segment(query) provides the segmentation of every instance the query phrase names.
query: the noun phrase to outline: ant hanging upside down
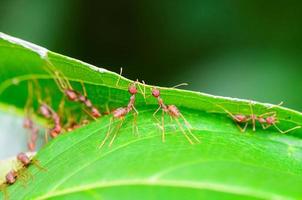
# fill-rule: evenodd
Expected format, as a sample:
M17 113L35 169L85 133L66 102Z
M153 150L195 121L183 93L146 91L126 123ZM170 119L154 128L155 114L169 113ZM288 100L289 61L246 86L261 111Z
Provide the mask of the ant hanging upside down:
M198 143L201 141L191 132L192 127L190 124L181 113L178 108L174 105L166 105L163 100L160 96L160 90L156 88L153 88L152 91L152 96L156 98L158 102L159 108L155 111L153 115L156 120L157 120L159 124L161 124L160 128L162 129L162 141L165 142L165 137L164 118L164 114L168 114L171 118L171 119L175 120L179 127L181 131L186 138L189 142L189 143L194 144L194 142L188 135L183 127L183 126L179 121L180 118L184 121L185 125L186 128L190 136ZM156 113L160 110L162 110L162 114L161 121L156 117Z
M66 96L68 100L74 102L78 102L84 105L86 109L87 109L91 110L87 113L95 119L101 117L101 113L100 112L92 103L90 99L88 99L88 98L85 87L83 82L81 82L83 91L83 94L78 91L74 90L69 81L62 72L57 70L51 63L47 63L46 67L45 68L52 76L60 91Z

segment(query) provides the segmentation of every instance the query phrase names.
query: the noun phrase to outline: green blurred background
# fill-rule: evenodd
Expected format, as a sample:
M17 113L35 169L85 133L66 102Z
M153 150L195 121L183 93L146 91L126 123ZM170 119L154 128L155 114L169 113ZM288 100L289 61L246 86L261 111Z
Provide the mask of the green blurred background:
M177 0L167 1L128 0L98 1L62 0L34 0L30 1L20 0L1 0L0 13L0 31L30 41L62 54L77 58L92 64L117 72L123 67L125 76L132 79L140 78L151 84L166 86L172 86L182 82L191 83L185 88L217 95L244 98L273 103L285 102L285 106L296 109L302 110L301 58L302 48L302 1L218 0Z

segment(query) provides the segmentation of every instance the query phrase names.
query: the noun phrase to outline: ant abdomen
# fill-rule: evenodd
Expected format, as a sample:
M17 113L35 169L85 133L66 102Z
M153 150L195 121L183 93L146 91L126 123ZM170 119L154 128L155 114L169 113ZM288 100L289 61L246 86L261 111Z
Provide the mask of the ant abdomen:
M167 107L169 112L172 117L179 117L180 115L180 113L178 109L175 105L168 105Z
M67 97L70 101L78 101L78 95L74 90L70 89L65 89L64 92Z
M17 156L17 160L19 160L24 166L28 166L31 162L30 158L24 153L19 153Z
M125 116L128 112L127 108L125 107L119 107L121 108L117 108L117 109L113 111L113 114L114 118L121 118Z
M12 170L13 171L11 171L7 174L5 178L6 178L6 183L10 185L15 183L16 181L17 173L16 172Z
M43 103L40 107L39 110L41 114L42 115L46 118L50 118L52 116L51 111L47 105Z
M29 118L25 118L23 122L23 126L24 128L28 128L29 129L33 127L33 121Z
M247 121L247 116L239 114L235 115L235 120L240 123L242 123Z

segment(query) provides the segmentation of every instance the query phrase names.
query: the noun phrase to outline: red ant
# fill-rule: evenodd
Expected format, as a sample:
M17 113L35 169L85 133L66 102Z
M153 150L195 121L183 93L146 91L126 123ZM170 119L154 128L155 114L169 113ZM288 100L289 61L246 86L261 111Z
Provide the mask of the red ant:
M252 107L252 103L250 102L249 104L251 112L251 114L250 115L238 114L233 114L229 111L223 107L219 105L215 105L223 109L236 123L241 132L245 132L247 128L249 123L251 122L253 127L253 131L256 131L256 122L259 122L262 127L264 130L272 126L273 126L281 133L285 134L294 130L301 128L301 126L297 126L289 129L285 131L281 130L277 125L279 122L277 117L277 113L274 111L265 113L258 116L254 114L254 112ZM238 124L245 124L243 128ZM276 106L278 106L282 105L283 101L281 103ZM269 109L273 108L274 107L270 107Z
M134 119L134 126L136 127L137 133L138 131L136 124L136 118L138 114L138 112L135 107L134 105L135 103L135 99L137 92L137 86L136 88L137 81L136 81L128 87L128 92L129 92L131 96L129 100L128 105L125 107L121 107L116 109L112 112L113 116L110 120L109 125L109 127L106 135L99 148L101 148L105 143L110 136L111 132L111 124L113 123L114 119L120 119L120 122L109 144L110 147L113 143L116 137L118 132L122 125L126 115L130 112L133 111Z
M17 155L17 160L23 165L21 166L26 168L29 167L32 163L35 166L39 169L45 171L46 169L41 166L38 160L33 157L32 157L29 156L25 153L22 152Z
M19 173L15 170L12 170L10 171L6 174L4 184L3 182L0 186L0 190L2 191L3 195L3 199L7 200L9 199L9 195L7 189L7 188L9 185L13 185L16 181Z
M90 109L90 113L89 113L93 118L97 118L101 117L101 114L99 110L94 106L93 106L92 102L88 99L85 87L83 83L84 82L81 82L84 95L79 92L73 89L69 81L64 75L62 72L60 72L54 67L49 63L47 66L47 71L54 76L54 80L56 83L59 89L67 98L69 100L73 102L79 102L86 106L85 107Z
M45 103L42 103L39 109L41 115L48 119L52 119L54 126L49 131L50 136L54 138L58 136L62 131L61 123L60 122L60 118L58 114L49 106Z
M159 106L159 108L154 112L153 117L161 124L162 134L162 141L165 142L165 138L164 119L164 115L165 113L169 115L170 117L176 121L181 131L188 141L192 144L194 144L194 143L190 137L187 134L183 127L179 121L179 118L182 118L186 126L185 126L189 133L198 143L200 142L199 140L191 131L192 126L189 123L181 113L178 108L174 105L165 105L162 98L160 96L160 90L156 88L153 88L152 91L152 96L156 98L158 102ZM162 110L162 114L161 121L156 117L156 113L161 109Z
M25 107L25 111L26 115L23 122L23 127L29 130L30 132L30 136L27 143L28 147L28 148L30 151L34 151L36 146L36 144L38 137L39 129L34 123L31 117L33 111L32 110L32 95L33 97L32 90L32 85L29 81L28 86L28 98Z
M62 131L61 123L61 119L58 113L53 110L46 101L43 101L42 98L41 89L37 81L35 80L34 82L37 88L36 92L37 98L39 105L39 109L38 113L42 115L43 117L47 119L51 119L53 126L49 131L49 135L53 138L57 137ZM63 106L64 101L61 101L59 106L59 110L63 109L62 104ZM47 137L44 138L46 138L45 140L47 141ZM32 91L32 88L31 89Z
M44 169L39 165L38 161L32 158L31 158L24 153L19 153L16 158L19 162L17 166L14 167L18 168L18 170L14 169L11 170L6 174L4 183L0 185L0 189L3 193L4 199L8 199L8 194L6 188L7 186L15 184L17 180L18 179L22 180L22 184L25 185L29 178L33 178L32 177L27 171L26 173L26 169L30 164L34 164L40 169Z

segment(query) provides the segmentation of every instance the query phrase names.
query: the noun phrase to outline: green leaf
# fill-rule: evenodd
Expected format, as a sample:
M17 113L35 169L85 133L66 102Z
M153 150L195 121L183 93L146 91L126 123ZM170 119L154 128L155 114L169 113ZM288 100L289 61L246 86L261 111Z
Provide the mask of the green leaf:
M250 101L215 96L172 88L161 88L161 95L165 103L176 105L192 126L192 132L202 142L191 145L185 137L176 122L165 116L166 143L162 142L161 133L153 114L158 107L156 99L150 95L150 86L146 85L146 100L140 90L135 104L139 114L137 120L139 135L134 135L133 126L133 114L128 114L113 145L109 148L108 143L102 148L98 148L107 132L111 115L107 115L76 130L62 135L50 142L38 152L36 157L47 171L42 171L33 166L28 167L33 177L24 188L19 181L8 188L11 199L142 199L297 199L302 198L302 154L301 129L285 134L279 133L274 127L264 130L258 124L254 133L249 127L245 133L241 133L233 121L218 104L233 113L250 114ZM28 81L37 80L47 97L51 97L52 104L56 109L63 96L45 68L48 62L69 79L74 88L81 91L81 81L85 84L89 98L104 113L107 107L111 110L127 105L130 96L127 90L131 81L122 77L118 84L119 75L101 68L97 68L83 62L54 53L42 48L0 33L0 62L1 82L0 87L1 111L21 115L27 99L27 89ZM268 109L273 105L253 102L254 113L259 115L269 111L276 111L280 122L277 126L285 130L302 124L302 113L278 106ZM66 101L65 110L72 110L78 104ZM116 128L121 121L116 120L111 126ZM76 115L86 116L85 113L78 109ZM180 120L181 127L186 127L184 121ZM161 119L161 111L156 117Z

